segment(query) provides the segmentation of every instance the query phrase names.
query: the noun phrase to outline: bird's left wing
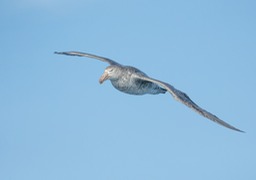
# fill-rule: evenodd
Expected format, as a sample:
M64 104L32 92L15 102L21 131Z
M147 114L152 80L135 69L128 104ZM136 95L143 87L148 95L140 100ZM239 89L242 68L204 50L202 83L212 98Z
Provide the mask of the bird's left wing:
M120 64L110 59L103 57L87 53L80 52L76 51L70 51L66 52L53 52L56 54L67 55L71 56L75 56L86 57L100 60L101 61L109 63L111 65L120 65Z
M187 95L183 92L175 88L171 85L167 83L148 77L140 75L139 74L136 78L151 82L155 83L161 86L167 90L177 101L179 101L187 106L191 108L198 113L203 116L223 126L236 131L243 132L245 132L239 129L238 129L231 125L220 119L216 116L200 107L190 99L188 95Z

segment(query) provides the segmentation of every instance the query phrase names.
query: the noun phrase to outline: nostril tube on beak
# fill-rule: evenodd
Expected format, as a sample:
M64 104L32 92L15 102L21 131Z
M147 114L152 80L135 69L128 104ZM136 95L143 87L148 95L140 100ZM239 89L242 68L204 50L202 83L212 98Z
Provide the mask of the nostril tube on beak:
M106 80L109 78L108 73L106 72L104 72L100 78L99 81L100 85L101 84Z

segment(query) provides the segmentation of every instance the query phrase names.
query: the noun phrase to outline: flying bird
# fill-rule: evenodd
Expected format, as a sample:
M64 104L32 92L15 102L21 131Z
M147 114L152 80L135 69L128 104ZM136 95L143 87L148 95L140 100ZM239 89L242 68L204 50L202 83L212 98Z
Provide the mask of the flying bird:
M175 88L171 85L167 83L150 77L140 70L134 67L130 66L125 66L114 61L110 59L92 54L74 51L70 51L68 52L55 52L55 54L59 54L64 55L86 57L96 59L110 64L105 70L101 77L100 76L99 83L102 84L105 80L110 80L113 86L118 90L125 93L133 95L156 94L163 94L168 91L173 97L175 99L180 102L184 104L206 118L207 118L225 127L236 131L245 132L233 126L218 118L218 117L202 108L190 99L188 95L181 91Z

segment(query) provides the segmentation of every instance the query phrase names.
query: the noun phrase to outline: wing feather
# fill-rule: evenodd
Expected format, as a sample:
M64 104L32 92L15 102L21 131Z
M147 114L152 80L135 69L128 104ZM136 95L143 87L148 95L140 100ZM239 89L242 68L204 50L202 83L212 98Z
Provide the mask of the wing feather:
M183 92L175 88L171 85L167 83L149 77L143 76L138 76L137 78L155 83L161 86L167 90L174 98L175 99L180 102L193 109L193 110L206 118L207 118L225 127L236 131L243 132L245 132L239 129L238 129L231 125L220 119L216 116L200 107L190 99L188 95L187 95Z
M120 65L120 64L110 59L103 57L87 53L80 52L76 51L70 51L66 52L53 52L56 54L67 55L71 56L75 56L86 57L100 60L101 61L109 63L111 65Z

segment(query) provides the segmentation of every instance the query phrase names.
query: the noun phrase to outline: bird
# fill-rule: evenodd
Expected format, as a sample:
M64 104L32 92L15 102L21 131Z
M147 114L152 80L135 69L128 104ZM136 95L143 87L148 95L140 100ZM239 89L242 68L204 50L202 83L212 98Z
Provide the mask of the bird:
M168 92L172 95L174 99L182 103L204 117L210 120L232 130L240 132L245 132L233 126L222 120L213 114L207 111L199 106L194 102L190 98L187 94L177 89L173 86L165 82L150 77L145 73L138 69L132 66L123 65L111 59L93 54L76 51L67 51L65 52L54 52L55 54L73 56L85 57L99 60L105 62L110 65L105 68L104 72L100 78L99 81L100 84L104 83L106 80L110 80L110 81L115 88L120 91L132 95L141 95L150 94L155 95L160 94L164 94Z

